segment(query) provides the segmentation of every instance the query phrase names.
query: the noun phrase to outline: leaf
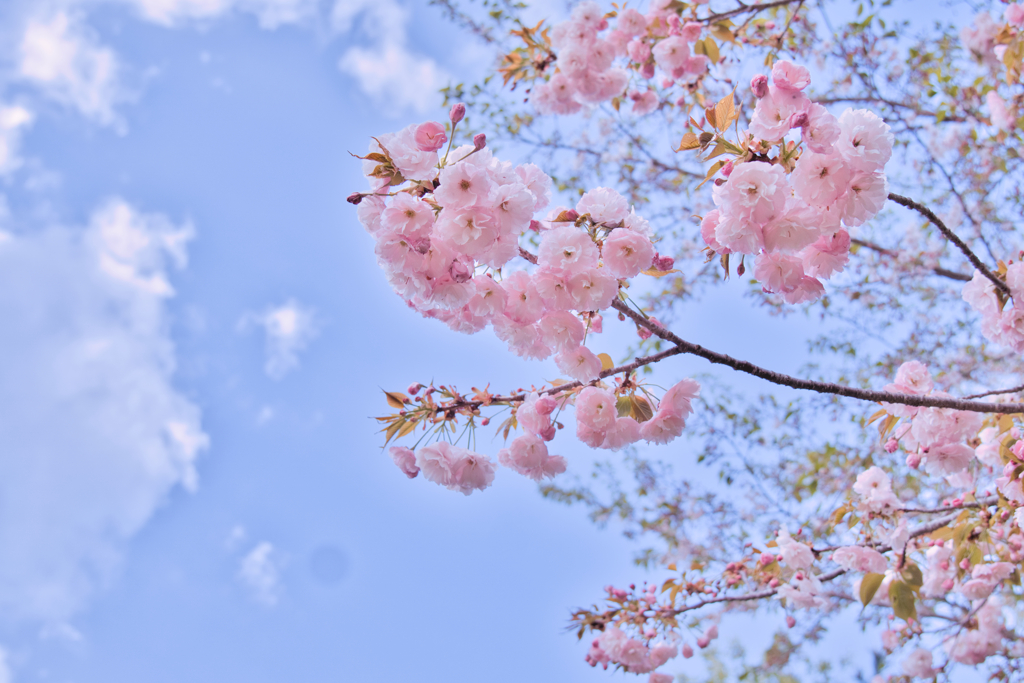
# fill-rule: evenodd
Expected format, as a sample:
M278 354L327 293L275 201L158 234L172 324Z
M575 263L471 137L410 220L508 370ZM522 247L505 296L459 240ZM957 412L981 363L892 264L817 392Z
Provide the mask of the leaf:
M614 368L614 363L612 359L609 354L605 353L601 353L597 356L601 361L603 371L609 370Z
M887 414L886 410L880 409L870 417L865 426L869 425L882 417Z
M406 395L399 392L389 392L385 391L387 402L390 406L399 409L404 408L408 399Z
M719 127L717 121L716 111L713 107L709 107L705 109L705 119L710 125L716 129L720 128ZM704 137L704 136L708 134L704 132L701 136L702 142Z
M677 273L682 271L675 269L671 269L667 271L661 271L653 268L649 268L649 269L642 271L642 273L656 278L660 278L673 273Z
M715 106L716 114L716 118L720 125L722 131L727 130L732 121L737 117L734 106L732 93L722 98Z
M862 579L860 586L860 600L864 606L868 605L874 597L884 579L884 575L877 573L866 573Z
M735 36L728 26L724 22L720 22L713 25L710 29L711 34L720 40L720 41L734 43L736 42Z
M710 36L703 39L704 52L709 58L713 64L717 64L720 60L720 52L718 46Z
M889 587L889 597L896 617L909 621L911 619L917 619L917 614L915 602L915 595L913 590L908 584L901 581L893 581Z
M901 572L901 576L907 584L913 588L921 588L923 585L923 573L919 566L913 563L908 563Z
M683 136L679 146L675 151L685 151L695 149L701 146L696 134L692 132L686 132Z
M386 429L385 434L386 438L385 443L385 447L395 435L400 428L405 424L405 420L403 418L399 418Z
M725 162L720 160L714 163L708 171L706 176L704 180L698 185L696 189L700 189L700 187L707 182L723 167Z
M411 433L416 429L417 423L413 422L407 421L398 431L394 438L401 438Z
M653 409L646 398L633 395L629 397L632 409L631 414L637 421L642 423L651 419L654 413Z
M632 404L628 396L619 396L616 402L617 413L618 417L625 417L629 415L632 409Z

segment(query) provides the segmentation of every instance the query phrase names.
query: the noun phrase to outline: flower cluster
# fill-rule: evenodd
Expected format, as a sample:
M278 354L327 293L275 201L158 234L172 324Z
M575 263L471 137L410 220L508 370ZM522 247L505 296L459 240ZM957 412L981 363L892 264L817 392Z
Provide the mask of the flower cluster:
M623 631L615 626L608 626L592 643L591 648L586 657L586 661L593 666L602 665L605 669L610 664L619 664L627 671L639 674L652 672L678 655L678 647L665 641L645 642L639 639L631 638ZM660 680L660 674L653 674L650 679L652 683ZM649 595L653 598L655 586L651 585Z
M888 197L887 181L882 169L891 156L893 137L886 122L867 110L846 110L838 120L824 106L812 102L803 91L811 83L807 69L781 60L773 66L771 84L764 75L753 78L751 87L758 100L749 129L751 151L737 163L728 163L722 171L726 179L717 181L712 194L717 208L702 218L701 233L709 248L718 253L756 254L754 274L766 292L780 293L788 303L812 302L825 292L821 281L844 269L849 257L850 237L845 227L859 226L876 215ZM785 143L784 136L799 128L804 151L797 158L793 143ZM779 143L780 155L770 160L766 152Z
M910 419L909 423L898 428L889 448L894 451L898 441L908 451L907 464L915 468L922 464L929 474L946 477L952 483L966 487L972 482L967 469L975 455L975 450L963 442L976 436L982 428L982 418L979 413L946 408L920 407L892 404L883 404L884 409L892 416ZM935 390L932 378L927 366L917 361L910 361L900 365L894 383L884 387L888 392L920 396L949 397L947 393Z
M559 425L552 419L555 411L575 404L578 438L594 448L620 449L641 439L662 445L681 435L700 385L689 379L675 385L658 401L627 373L613 388L596 382L605 368L601 358L584 345L588 334L601 332L602 314L619 295L620 283L654 267L670 269L673 260L656 254L649 226L616 190L600 187L583 194L574 208L556 207L541 221L533 217L551 202L552 181L534 164L511 165L492 156L482 135L472 145L451 149L441 158L438 153L448 140L446 127L433 121L375 139L363 164L372 192L352 196L362 223L375 240L378 261L394 291L423 316L440 320L456 331L474 334L487 326L518 355L539 360L552 356L561 371L585 387L568 392L535 392L505 404L513 407L513 424L525 432L498 453L498 463L536 481L565 472L566 460L547 451ZM422 473L427 480L467 495L491 485L496 465L486 457L441 441L415 451L397 446L389 451L397 466L410 478ZM452 401L447 406L434 403L432 387L416 399L420 407L408 408L404 394L388 398L405 409L390 421L393 434L452 420L458 412L473 421L480 412L445 389ZM539 233L539 248L532 271L507 269L508 262L521 255L519 239L527 230ZM449 114L453 129L464 116L464 107L456 105Z
M971 281L964 285L961 296L971 307L981 315L981 331L986 338L993 342L1010 348L1019 353L1024 352L1024 305L1017 307L1016 302L1024 297L1024 262L1017 261L1006 268L1005 281L1011 292L1011 301L1006 299L991 280L976 270Z
M692 83L707 71L710 63L706 55L694 54L691 46L701 37L702 25L696 22L682 23L678 14L671 11L667 0L653 2L646 15L630 7L619 12L613 29L596 2L588 0L575 6L569 20L556 25L551 32L552 47L558 50L554 73L549 80L536 86L531 97L534 105L541 114L571 114L580 110L584 104L596 104L623 95L630 78L630 70L612 65L619 58L626 58L629 68L645 79L653 79L658 68L663 73L663 86ZM628 95L633 102L632 111L638 115L648 114L658 106L659 98L655 90L629 90Z

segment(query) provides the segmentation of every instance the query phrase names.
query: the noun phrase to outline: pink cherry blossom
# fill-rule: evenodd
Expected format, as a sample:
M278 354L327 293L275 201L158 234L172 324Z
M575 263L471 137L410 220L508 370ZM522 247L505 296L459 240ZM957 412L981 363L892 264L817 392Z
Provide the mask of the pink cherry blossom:
M509 447L499 451L498 456L499 463L526 477L539 481L544 478L550 478L565 471L566 467L565 459L560 456L549 455L547 447L541 438L532 434L526 434L516 438Z
M862 503L867 509L878 512L891 508L898 507L899 502L892 490L890 477L879 466L874 466L859 474L853 487L854 492L861 498Z
M435 152L445 145L448 139L444 126L441 124L433 121L429 121L421 124L417 127L414 135L416 144L419 150L425 152Z
M888 565L886 558L880 553L872 549L858 546L842 547L832 553L832 560L847 570L862 572L884 573Z
M538 257L538 263L542 268L561 271L571 275L597 267L599 250L587 233L572 225L567 225L544 232L542 236Z
M629 208L625 198L612 188L598 187L585 193L577 203L576 210L580 215L589 214L595 222L611 225L617 224L625 219Z
M409 478L414 478L419 474L420 469L416 464L416 456L414 452L408 448L404 447L394 446L389 449L389 453L396 466Z
M602 253L604 264L613 275L618 278L631 278L650 267L655 254L654 248L649 239L643 235L625 228L620 228L612 231L603 246Z
M839 118L840 135L835 144L837 150L850 165L853 170L871 173L878 171L888 162L891 156L894 138L888 125L877 115L867 110L860 110L847 109Z
M637 441L641 438L640 429L640 425L633 417L618 417L612 426L605 430L605 438L601 443L600 448L612 450L619 450Z
M921 648L916 648L901 662L901 666L903 673L912 678L931 678L935 675L935 671L932 665L933 659L932 653L928 650Z
M603 431L612 427L617 417L615 397L611 393L596 387L586 387L578 395L575 402L577 422L595 431Z
M560 370L568 376L578 381L587 382L597 379L600 375L602 368L601 360L585 346L564 350L555 357L555 361Z

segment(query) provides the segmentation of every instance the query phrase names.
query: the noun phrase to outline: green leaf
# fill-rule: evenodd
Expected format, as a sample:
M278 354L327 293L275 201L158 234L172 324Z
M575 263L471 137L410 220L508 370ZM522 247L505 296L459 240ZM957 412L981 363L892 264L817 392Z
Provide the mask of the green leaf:
M901 572L901 575L904 581L910 586L914 588L921 588L923 585L923 575L920 567L913 563L908 563Z
M616 407L618 417L628 417L632 409L632 404L628 396L621 396L617 398Z
M863 578L860 585L860 599L864 607L872 601L884 578L884 574L872 573L866 573Z
M896 617L906 620L917 619L917 615L914 590L908 584L901 581L893 581L889 587L889 597Z

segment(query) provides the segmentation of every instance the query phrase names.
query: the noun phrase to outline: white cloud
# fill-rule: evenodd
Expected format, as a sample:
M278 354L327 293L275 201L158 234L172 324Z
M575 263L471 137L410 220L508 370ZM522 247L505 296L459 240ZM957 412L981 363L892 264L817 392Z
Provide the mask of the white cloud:
M208 442L200 427L200 410L172 386L176 353L168 333L167 299L173 293L166 274L170 265L185 265L185 243L193 232L189 226L176 227L163 217L143 214L120 200L112 200L96 211L85 229L57 227L29 234L14 233L0 245L0 375L0 550L0 613L7 619L59 623L68 619L116 575L125 542L140 530L175 487L195 488L194 460Z
M439 102L438 90L448 81L448 74L431 58L409 50L406 29L409 19L408 12L395 0L337 0L332 13L332 28L339 33L352 32L358 24L360 34L373 42L371 47L352 46L344 53L339 62L339 68L357 81L361 89L389 112L397 114L406 109L424 112L436 107Z
M33 122L33 114L24 107L15 105L13 106L0 106L0 175L8 174L22 164L18 154L21 134Z
M254 14L261 27L267 29L274 29L287 24L301 23L316 16L319 0L123 0L128 3L135 6L145 19L170 27L188 21L214 19L236 10Z
M6 651L0 647L0 683L11 683L13 679L8 662L8 657Z
M119 79L120 67L117 57L112 50L99 44L93 32L75 16L64 11L58 11L46 18L37 18L29 21L21 39L18 72L21 77L37 85L51 98L67 106L71 106L87 117L105 125L121 125L114 106L127 98Z
M279 552L275 550L272 544L264 541L258 544L247 554L241 560L238 576L256 601L269 606L275 605L279 599L280 581L280 572L283 565L283 561Z
M301 305L292 298L282 305L271 307L260 314L246 314L239 325L244 330L254 324L263 328L266 336L266 356L265 371L272 379L281 379L291 370L299 365L298 355L318 333L318 324L314 311Z

